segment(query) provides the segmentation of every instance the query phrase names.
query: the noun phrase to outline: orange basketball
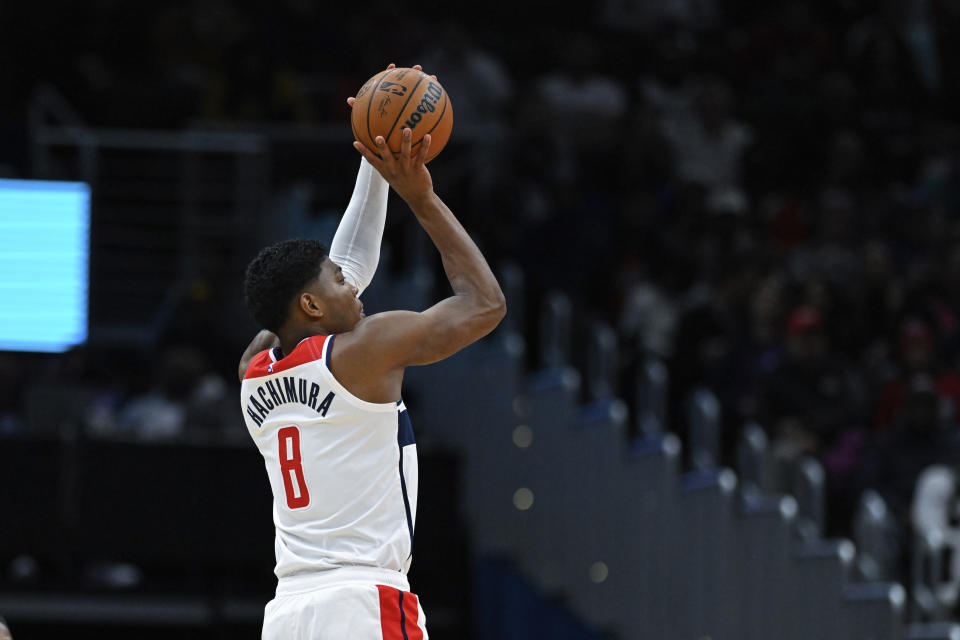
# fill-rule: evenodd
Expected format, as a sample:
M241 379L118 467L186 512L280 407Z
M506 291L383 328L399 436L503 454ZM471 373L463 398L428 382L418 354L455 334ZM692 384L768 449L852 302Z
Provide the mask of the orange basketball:
M452 105L446 92L436 79L418 70L410 68L395 68L378 73L367 81L357 93L351 116L354 138L376 153L375 136L383 136L394 155L399 154L403 128L412 129L412 153L416 153L425 133L431 135L431 143L426 160L430 161L444 148L451 134L453 121Z

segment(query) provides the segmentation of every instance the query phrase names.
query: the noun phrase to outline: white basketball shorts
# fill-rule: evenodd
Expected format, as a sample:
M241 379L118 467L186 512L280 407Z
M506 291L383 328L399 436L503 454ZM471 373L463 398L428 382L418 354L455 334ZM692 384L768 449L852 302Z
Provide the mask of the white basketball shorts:
M390 585L352 579L344 580L324 580L322 584L308 590L300 590L281 581L276 597L265 608L262 640L428 640L423 610L416 595L402 588L406 582L402 574L394 574L403 580L389 579ZM307 587L303 580L298 587Z

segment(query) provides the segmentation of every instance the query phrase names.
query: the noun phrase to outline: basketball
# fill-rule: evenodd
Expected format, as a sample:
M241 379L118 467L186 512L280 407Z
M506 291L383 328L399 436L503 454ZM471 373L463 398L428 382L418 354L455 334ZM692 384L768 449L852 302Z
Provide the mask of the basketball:
M394 155L399 154L403 128L411 128L411 153L416 153L424 135L431 134L431 141L426 161L430 161L444 148L451 134L453 121L452 105L446 92L436 79L421 71L410 68L395 68L378 73L368 80L357 92L351 119L354 138L375 153L377 149L374 139L382 135Z

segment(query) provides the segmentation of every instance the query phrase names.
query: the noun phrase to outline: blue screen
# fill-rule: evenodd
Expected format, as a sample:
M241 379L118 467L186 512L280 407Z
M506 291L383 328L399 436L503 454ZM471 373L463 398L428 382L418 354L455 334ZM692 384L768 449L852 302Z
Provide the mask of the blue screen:
M87 339L90 187L83 183L0 179L0 350L17 351L61 352Z

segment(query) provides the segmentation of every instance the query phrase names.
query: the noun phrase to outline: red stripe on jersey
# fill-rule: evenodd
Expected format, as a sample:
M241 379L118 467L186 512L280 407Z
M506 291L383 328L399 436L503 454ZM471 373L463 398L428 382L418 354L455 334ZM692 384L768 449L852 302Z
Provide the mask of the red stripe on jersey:
M401 622L400 593L398 589L383 585L376 585L378 589L379 593L381 624L382 636L383 640L404 640Z
M330 336L318 335L306 339L300 342L291 354L276 362L270 356L270 350L266 350L259 353L251 359L244 377L246 379L261 377L281 372L306 363L320 359L325 341Z
M424 640L423 632L418 623L419 609L417 596L410 592L404 593L402 606L404 614L404 627L407 633L407 640Z

